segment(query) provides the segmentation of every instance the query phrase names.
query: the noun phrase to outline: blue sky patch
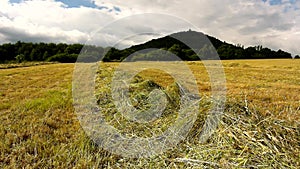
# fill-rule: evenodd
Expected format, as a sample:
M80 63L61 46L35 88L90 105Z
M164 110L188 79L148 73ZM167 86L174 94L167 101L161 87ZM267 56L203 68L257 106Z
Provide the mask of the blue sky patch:
M119 7L115 6L113 6L113 9L110 9L104 5L105 6L98 6L91 0L56 0L54 1L65 3L63 4L67 5L67 8L77 8L81 6L87 7L101 9L99 10L104 9L109 9L109 12L113 12L114 11L119 13L120 11L121 13L121 9ZM19 3L23 1L24 0L9 0L11 4L12 3Z
M65 4L70 8L83 6L86 7L97 8L97 7L94 2L93 2L89 0L55 0L58 1L63 2Z
M121 9L118 7L115 6L113 7L116 12L121 12Z
M282 0L271 0L269 1L270 5L278 5L283 4ZM295 0L289 0L288 4L289 3L293 4L297 1ZM262 0L263 2L267 2L267 0Z
M9 0L9 2L14 3L19 3L23 0Z
M98 8L97 7L93 1L89 0L57 0L55 1L61 2L65 4L70 8L78 7L82 6L94 8ZM23 1L24 0L8 0L12 3L19 3Z
M270 3L270 5L277 5L282 4L282 0L271 0Z

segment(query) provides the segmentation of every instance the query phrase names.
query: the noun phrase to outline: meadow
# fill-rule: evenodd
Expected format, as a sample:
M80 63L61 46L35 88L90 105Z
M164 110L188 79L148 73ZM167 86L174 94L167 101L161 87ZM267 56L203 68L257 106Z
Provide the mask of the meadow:
M0 65L0 127L0 168L296 168L300 167L300 60L284 59L272 60L232 60L222 61L226 77L227 95L224 114L216 131L205 143L199 143L198 136L205 117L205 113L199 116L185 140L181 141L177 146L157 156L149 158L132 159L112 154L93 143L82 129L74 111L72 95L72 79L74 64L36 64L25 66L12 66ZM205 72L205 68L201 62L186 62L197 80L198 88L204 99L200 106L200 112L204 112L209 108L210 86L209 77ZM157 127L149 126L145 129L138 125L128 123L128 121L114 121L115 116L106 111L106 120L110 120L112 124L127 133L134 131L141 135L148 136L152 133L151 130L158 133ZM166 80L161 80L155 71L145 71L139 76L167 88L172 83L172 79L162 73ZM99 100L103 99L108 86L98 85L96 95ZM171 124L175 115L167 114L161 122L153 125ZM104 63L105 70L113 70L119 63ZM112 77L112 71L99 71L99 77ZM118 122L124 122L123 126L116 123Z

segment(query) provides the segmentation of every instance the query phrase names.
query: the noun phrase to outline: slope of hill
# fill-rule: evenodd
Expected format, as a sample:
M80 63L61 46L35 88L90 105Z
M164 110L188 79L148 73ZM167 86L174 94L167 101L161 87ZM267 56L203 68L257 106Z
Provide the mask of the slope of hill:
M282 50L274 51L268 48L260 46L249 47L245 48L241 45L235 45L224 42L216 38L202 33L189 30L189 31L180 32L156 39L153 39L145 43L137 45L132 46L126 49L120 50L113 48L105 55L104 61L120 61L122 60L132 53L140 51L144 49L154 48L166 50L178 56L183 60L200 60L195 54L202 55L206 59L210 59L209 54L213 54L216 50L221 60L232 59L263 59L286 58L292 58L291 54ZM145 56L139 56L146 60L149 59L153 59L152 53L147 53Z
M241 45L235 45L224 42L214 37L202 33L189 30L190 31L179 32L163 37L157 39L153 39L145 43L132 46L122 50L108 47L104 48L103 47L78 44L65 44L61 43L57 44L51 43L44 43L18 42L14 44L9 43L0 45L0 63L21 62L30 61L71 62L75 62L79 54L84 47L84 51L88 51L81 59L90 62L99 61L105 50L108 51L102 61L120 61L132 54L139 51L140 52L144 49L155 48L170 52L181 58L183 60L191 61L195 60L199 60L199 54L202 59L214 59L216 55L216 51L222 60L235 59L263 59L286 58L292 58L291 54L282 50L274 51L268 48L260 46L249 47L245 48ZM161 53L153 52L141 53L133 59L156 60L161 60Z

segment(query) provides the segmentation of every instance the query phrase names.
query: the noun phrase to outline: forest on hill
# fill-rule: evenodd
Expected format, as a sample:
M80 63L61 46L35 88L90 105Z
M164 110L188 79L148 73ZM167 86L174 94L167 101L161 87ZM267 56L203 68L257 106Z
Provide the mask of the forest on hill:
M208 55L216 50L221 60L238 59L265 59L288 58L292 58L291 54L280 49L277 52L261 45L255 46L251 46L246 48L242 45L234 45L218 39L209 35L205 35L209 39L211 46L204 40L200 41L193 49L177 39L189 39L190 42L196 41L196 38L204 35L202 33L189 30L189 31L175 33L161 38L151 40L143 44L135 45L125 49L118 49L113 47L109 48L105 48L97 46L85 46L82 44L69 44L61 43L57 44L53 43L42 43L18 42L14 44L8 43L0 45L0 63L2 63L32 61L41 61L69 63L76 62L78 55L83 47L89 52L85 57L89 57L84 59L90 61L98 61L101 57L103 61L121 61L130 55L141 50L150 48L163 49L164 51L168 51L176 55L183 60L190 61L199 60L197 55L205 55L205 59L210 59ZM135 56L135 59L154 60L159 60L159 56L155 51L142 55ZM102 58L103 53L107 54ZM295 58L299 58L298 54Z
M239 44L237 45L230 44L224 41L222 41L214 37L197 32L189 30L190 31L180 32L171 35L156 39L153 39L145 43L137 45L132 46L123 50L119 50L115 48L111 48L106 55L103 60L106 61L120 61L122 60L132 53L140 51L144 49L156 48L157 49L163 49L164 51L168 51L176 55L183 60L190 61L199 60L199 57L196 55L203 55L203 58L210 59L209 55L214 53L215 50L218 54L221 60L244 59L271 59L288 58L292 58L292 55L289 53L280 49L277 51L272 50L266 47L260 45L256 46L251 46L246 48L242 45ZM134 59L138 59L142 58L146 60L152 60L159 59L156 51L148 53L144 55L138 55L132 58ZM188 46L177 39L179 39L191 44ZM206 36L207 38L202 37ZM193 49L192 51L191 46Z

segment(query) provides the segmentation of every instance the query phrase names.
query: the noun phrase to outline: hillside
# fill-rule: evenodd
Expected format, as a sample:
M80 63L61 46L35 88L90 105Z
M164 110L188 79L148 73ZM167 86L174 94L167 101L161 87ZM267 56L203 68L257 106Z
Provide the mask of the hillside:
M35 61L41 61L56 62L71 63L76 62L83 46L87 52L80 59L90 62L94 62L99 60L108 61L122 61L123 59L136 52L151 48L163 49L163 51L169 51L184 60L189 61L199 60L199 58L196 54L200 55L202 60L211 59L215 59L214 55L216 55L215 50L222 60L237 59L267 59L288 58L292 58L291 54L282 50L274 51L266 47L258 46L248 47L246 48L242 45L234 45L202 33L189 30L189 31L180 32L156 39L153 39L145 43L132 46L122 50L114 48L77 44L67 44L61 43L57 44L51 43L44 43L18 42L14 44L10 43L0 45L0 63ZM161 58L161 53L149 52L148 53L137 56L133 59L154 60L165 60ZM103 59L102 55L104 51L108 51Z
M282 50L275 51L270 49L266 47L258 46L248 47L246 48L242 45L234 45L220 40L216 38L202 33L189 30L189 31L180 32L156 39L151 40L142 44L135 45L125 49L119 50L113 47L106 55L103 61L118 61L122 60L132 53L145 49L153 48L162 49L169 51L178 56L183 60L191 61L200 59L196 55L196 53L203 56L206 59L210 59L210 55L206 53L212 53L216 50L218 54L222 60L235 59L264 59L287 58L292 58L291 54ZM148 59L152 59L156 56L150 56L153 54L149 53L141 57L146 60ZM177 40L180 39L181 41ZM180 42L183 41L184 43Z

